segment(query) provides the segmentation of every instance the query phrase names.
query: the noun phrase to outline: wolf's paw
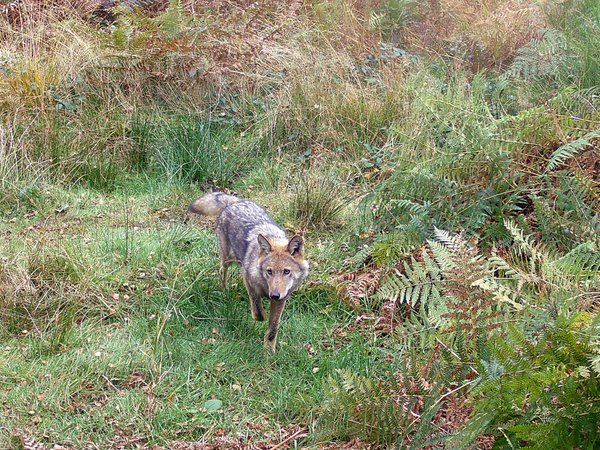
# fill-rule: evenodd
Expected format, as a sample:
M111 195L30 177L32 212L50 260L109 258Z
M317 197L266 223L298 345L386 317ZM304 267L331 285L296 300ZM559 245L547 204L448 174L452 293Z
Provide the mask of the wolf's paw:
M263 343L265 348L269 350L274 353L275 351L277 339L277 329L269 328L264 337Z
M263 344L265 351L266 351L271 354L275 353L276 351L276 344L275 340L271 341L270 341L266 338L265 337Z
M255 321L264 321L265 319L265 317L263 313L261 312L253 311L252 314L252 316Z

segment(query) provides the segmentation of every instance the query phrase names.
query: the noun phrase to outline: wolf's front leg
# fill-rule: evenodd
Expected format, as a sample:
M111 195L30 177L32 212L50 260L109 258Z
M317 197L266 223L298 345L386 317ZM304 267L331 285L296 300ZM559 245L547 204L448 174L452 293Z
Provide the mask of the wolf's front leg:
M265 312L262 305L262 300L260 295L256 294L250 285L245 276L243 278L246 289L249 297L251 313L254 320L259 321L264 321L265 317Z
M283 311L285 307L285 301L275 300L271 300L270 305L269 326L264 338L264 346L274 352L275 350L277 338L277 334L281 316Z

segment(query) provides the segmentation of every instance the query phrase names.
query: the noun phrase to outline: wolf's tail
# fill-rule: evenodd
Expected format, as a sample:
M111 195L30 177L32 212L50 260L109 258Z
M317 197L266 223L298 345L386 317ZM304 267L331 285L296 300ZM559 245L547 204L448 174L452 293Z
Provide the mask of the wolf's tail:
M232 195L225 194L220 192L215 192L204 195L200 198L193 201L188 207L188 211L198 214L209 216L219 216L222 211L228 206L241 200L240 199Z

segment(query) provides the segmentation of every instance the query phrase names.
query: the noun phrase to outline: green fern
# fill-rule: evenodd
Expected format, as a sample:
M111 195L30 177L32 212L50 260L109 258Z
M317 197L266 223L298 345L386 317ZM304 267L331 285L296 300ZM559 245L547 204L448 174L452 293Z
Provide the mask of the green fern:
M535 243L532 235L525 235L522 229L512 221L506 219L505 226L510 233L514 241L514 245L512 249L513 262L512 267L518 276L512 278L517 280L519 291L523 291L523 287L526 285L535 290L540 286L551 281L552 277L557 272L549 271L550 266L549 263L552 259L547 249Z
M434 227L434 234L436 241L452 252L457 252L461 251L467 247L465 240L459 235L454 235L447 231L439 229L436 227Z
M600 280L600 254L595 242L588 241L577 246L565 254L561 255L539 244L533 242L533 238L526 235L513 223L507 221L506 225L515 239L511 262L501 261L501 265L495 270L503 270L505 279L496 281L500 288L496 290L499 295L506 294L508 298L523 305L544 310L560 310L566 312L573 311L577 304L577 299L588 296L588 292L596 290ZM510 266L510 272L506 272L502 267ZM499 262L497 257L494 262Z
M571 142L564 144L554 151L549 160L546 171L552 171L563 165L565 161L574 156L578 152L592 144L592 141L600 137L600 127Z
M480 377L470 396L476 399L474 415L467 425L450 441L451 448L466 448L482 433L499 431L496 445L518 448L525 443L536 449L553 448L593 448L600 443L600 404L596 401L600 393L600 379L592 375L591 361L597 354L591 338L598 327L598 318L595 323L580 314L568 319L562 316L538 337L533 339L514 326L509 327L510 333L504 339L497 339L492 343L493 359L481 363L479 369Z
M365 438L372 442L389 445L402 440L412 429L412 418L410 414L416 403L416 399L401 395L401 390L393 381L385 382L356 374L346 369L337 369L337 378L329 377L325 386L325 401L322 407L322 413L317 423L317 434L323 439L349 439L355 437Z
M573 175L573 179L580 189L581 197L587 200L584 204L591 206L592 209L596 211L600 210L600 183L588 175L583 173L581 170L577 170Z
M553 271L559 272L569 277L576 283L587 280L596 281L600 275L600 253L593 242L586 242L576 247L565 255L560 257L552 262Z
M191 18L186 15L184 8L180 0L170 0L169 5L165 11L154 19L154 21L160 30L166 37L171 39L176 37L186 29L191 19Z
M420 317L428 324L439 326L444 322L443 317L446 310L440 291L440 285L442 277L442 270L431 257L425 249L421 253L422 261L418 261L412 256L409 261L404 261L399 265L403 270L394 269L388 276L374 296L381 301L391 300L398 303L411 305L413 309L421 312Z
M567 59L566 55L567 47L562 34L556 30L549 29L544 31L542 38L518 50L516 55L505 75L511 78L530 81L544 79L554 76L565 70Z
M544 241L548 247L553 246L557 250L562 252L567 251L584 242L592 241L600 244L598 237L600 233L600 216L599 212L600 203L598 185L589 175L584 175L577 172L558 171L546 174L544 178L540 194L531 197L534 209L537 230L540 234L540 240ZM543 192L553 192L549 199Z

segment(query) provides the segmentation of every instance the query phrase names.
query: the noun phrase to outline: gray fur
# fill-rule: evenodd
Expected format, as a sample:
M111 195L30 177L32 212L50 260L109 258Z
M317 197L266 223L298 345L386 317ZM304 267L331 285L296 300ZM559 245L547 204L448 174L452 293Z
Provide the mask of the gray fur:
M217 221L217 234L227 236L231 252L237 261L242 262L242 265L246 266L247 258L257 257L260 253L260 246L258 240L259 234L268 240L287 241L286 234L271 218L263 208L252 202L248 201L239 201L225 208L220 215Z

